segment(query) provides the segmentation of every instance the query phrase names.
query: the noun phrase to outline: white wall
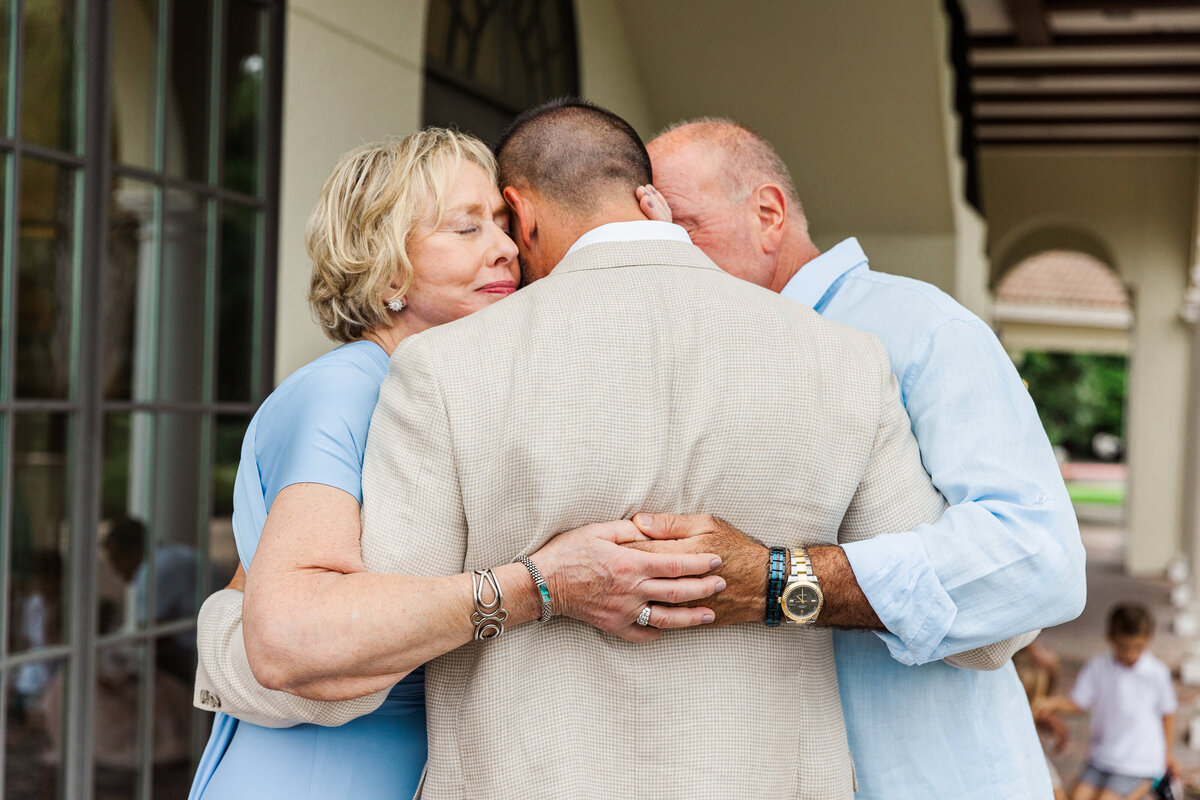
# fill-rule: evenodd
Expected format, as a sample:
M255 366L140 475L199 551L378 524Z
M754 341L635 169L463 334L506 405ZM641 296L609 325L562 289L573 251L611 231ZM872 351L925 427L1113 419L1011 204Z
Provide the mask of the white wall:
M614 0L578 0L575 4L579 51L581 95L611 110L626 119L646 139L654 135L657 124L651 110L631 42L626 31L626 21Z
M311 265L304 247L305 222L333 165L343 153L363 143L416 130L420 122L422 54L425 0L291 0L288 5L283 110L279 265L277 304L276 382L334 345L312 320L305 297Z
M1037 151L984 151L981 160L984 201L987 210L995 279L1026 250L1025 242L1037 238L1039 246L1051 246L1053 237L1043 237L1044 231L1078 231L1082 238L1063 243L1068 247L1090 238L1096 242L1131 289L1134 315L1126 424L1130 473L1126 566L1132 573L1158 572L1181 546L1188 377L1191 371L1189 330L1178 318L1190 259L1196 196L1197 159L1193 152L1117 149L1082 151L1046 149Z

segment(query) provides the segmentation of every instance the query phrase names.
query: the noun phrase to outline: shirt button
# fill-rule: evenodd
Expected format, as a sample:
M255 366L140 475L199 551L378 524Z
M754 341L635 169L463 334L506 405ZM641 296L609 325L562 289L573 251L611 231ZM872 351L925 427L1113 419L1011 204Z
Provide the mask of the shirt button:
M1035 499L1036 504L1044 504L1048 499L1046 493L1038 493Z

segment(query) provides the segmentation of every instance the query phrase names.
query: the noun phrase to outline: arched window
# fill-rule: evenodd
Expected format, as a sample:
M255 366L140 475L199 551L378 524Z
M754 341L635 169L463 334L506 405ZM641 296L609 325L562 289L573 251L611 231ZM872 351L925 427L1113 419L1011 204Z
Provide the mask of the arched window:
M1073 463L1065 463L1062 471L1076 502L1099 502L1118 506L1123 498L1124 467L1098 467L1090 462L1119 460L1124 450L1126 389L1126 358L1129 353L1133 316L1129 293L1115 269L1089 253L1064 249L1045 250L1023 259L1005 273L997 285L994 315L1002 343L1013 355L1051 442Z
M571 0L431 0L428 15L425 52L426 72L423 115L425 125L454 126L493 142L511 118L527 107L560 96L578 94L578 71L574 13Z

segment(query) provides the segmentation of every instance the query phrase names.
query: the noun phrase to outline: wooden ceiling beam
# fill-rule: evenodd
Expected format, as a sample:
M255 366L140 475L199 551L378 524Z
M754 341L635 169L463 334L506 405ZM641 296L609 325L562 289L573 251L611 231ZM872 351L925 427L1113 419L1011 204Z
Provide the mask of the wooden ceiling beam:
M1078 47L1065 48L1054 45L1049 47L1029 48L1015 46L1008 48L977 49L970 53L969 64L975 68L1037 65L1046 66L1059 66L1082 65L1098 67L1137 65L1185 66L1200 69L1200 35L1196 43L1189 46L1181 45L1132 46Z
M1037 115L1021 116L993 116L985 114L977 114L977 122L981 125L985 124L990 127L1047 125L1058 126L1080 125L1095 126L1125 126L1147 124L1157 124L1179 126L1200 126L1200 113L1190 115L1154 117L1150 118L1133 118L1118 115L1070 116Z
M1018 119L1050 119L1061 120L1114 119L1150 121L1164 119L1200 119L1200 98L1163 101L1108 102L1101 100L1085 102L1060 102L1052 98L1032 99L1026 98L1016 102L1005 102L988 99L981 99L973 105L976 121Z
M995 93L976 93L976 102L994 102L1017 103L1033 101L1040 102L1071 103L1094 103L1109 102L1119 104L1146 101L1160 101L1167 102L1181 100L1200 100L1200 89L1187 91L1150 93L1075 93L1065 92L1060 94L1052 93L999 92Z
M990 139L980 136L977 140L979 146L988 148L1011 147L1015 148L1026 147L1061 146L1076 148L1086 148L1112 146L1164 146L1194 148L1200 148L1200 140L1192 137L1138 138L1087 139L1081 138L1049 138L1031 137L1016 139Z
M1200 90L1200 73L1188 74L1147 74L1121 75L1096 71L1090 74L1049 74L1036 77L1008 74L972 75L970 81L972 92L978 97L998 95L1024 95L1045 97L1069 94L1088 94L1093 96L1123 94L1143 96L1169 94L1190 94Z
M1180 10L1196 10L1195 0L1041 0L1047 12L1070 11L1095 11L1122 14L1139 11Z
M1043 121L1034 124L1014 125L981 124L977 126L975 132L980 141L993 141L1031 139L1058 139L1110 141L1116 139L1160 140L1164 139L1188 140L1200 147L1200 125L1193 123L1175 124L1125 123L1119 124L1059 124Z
M1037 64L1005 64L1003 65L977 65L972 67L971 75L975 77L989 77L1008 76L1024 78L1061 77L1070 76L1167 76L1190 77L1200 76L1200 68L1194 65L1134 64L1069 64L1059 65Z
M1071 34L1054 34L1053 44L1056 49L1061 48L1110 46L1115 47L1131 47L1177 45L1196 45L1197 35L1193 33L1156 33L1154 34L1101 34L1093 35ZM1008 50L1019 44L1014 34L972 36L969 40L971 50Z

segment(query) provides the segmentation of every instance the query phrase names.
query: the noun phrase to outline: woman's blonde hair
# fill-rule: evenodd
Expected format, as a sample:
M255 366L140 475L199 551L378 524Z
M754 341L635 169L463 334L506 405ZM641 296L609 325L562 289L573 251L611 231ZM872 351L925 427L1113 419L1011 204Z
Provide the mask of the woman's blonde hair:
M453 130L431 127L400 139L391 139L362 146L342 156L327 180L306 225L306 245L314 266L307 300L329 337L341 342L357 341L368 331L390 325L386 302L404 295L411 285L414 269L407 253L410 236L423 220L432 219L434 227L442 222L446 193L464 161L478 165L495 181L495 160L489 148L475 137Z

